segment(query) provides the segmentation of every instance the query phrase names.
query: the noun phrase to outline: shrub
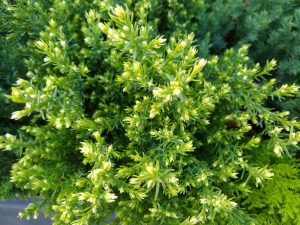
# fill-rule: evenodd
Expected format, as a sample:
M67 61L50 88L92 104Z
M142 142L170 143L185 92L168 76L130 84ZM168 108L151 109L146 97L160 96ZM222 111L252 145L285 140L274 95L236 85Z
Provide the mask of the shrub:
M0 30L0 106L1 104L0 113L0 135L3 135L7 133L15 133L17 129L20 125L17 121L10 120L11 114L14 111L18 110L17 104L13 104L4 96L10 92L10 88L17 79L18 75L24 73L24 66L22 66L22 55L19 46L19 40L9 40L5 37L8 33L4 24L9 20L5 20L4 12L1 7L0 12L1 13L0 20L1 27ZM17 156L11 152L4 152L0 151L0 166L1 164L0 173L0 198L9 198L14 191L11 183L9 183L9 173L11 166L15 161Z
M299 178L299 166L296 162L292 163L290 159L275 163L273 158L271 168L274 173L274 177L258 189L253 189L251 195L248 196L242 204L242 205L248 209L250 213L257 215L259 220L261 224L299 224L299 197L300 199L299 192L300 185Z
M292 0L271 0L261 1L227 0L193 1L177 0L173 1L167 0L153 0L151 1L142 1L141 5L150 10L149 18L159 18L156 22L159 31L167 35L174 34L177 36L189 32L194 32L199 46L201 55L206 57L209 52L216 54L220 54L227 48L233 47L237 48L244 44L251 44L250 52L251 60L263 64L268 60L275 58L278 62L277 70L272 72L280 83L299 83L300 63L300 39L298 38L300 34L300 5L298 1ZM295 116L299 117L299 95L298 97L283 103L277 102L277 108L288 110Z
M6 76L6 73L8 73L9 67L6 66L9 65L9 60L6 60L10 49L8 45L6 45L4 37L1 37L0 40L0 102L1 106L0 113L1 117L0 124L0 134L2 135L8 132L12 132L11 129L13 127L9 119L11 114L15 109L9 102L5 97L5 93L10 87L13 83L9 80L9 76ZM0 177L0 198L9 197L9 190L12 185L8 183L9 179L8 175L12 164L14 162L15 156L12 154L7 152L5 153L1 151L0 154L0 163L1 167L0 172L1 176Z
M229 49L221 57L213 56L206 60L197 58L193 35L184 35L180 40L171 35L168 41L158 34L155 23L148 23L143 12L136 19L127 7L116 6L110 14L111 0L83 4L79 1L55 1L48 11L41 11L49 21L35 42L29 41L30 54L26 61L27 79L18 79L9 97L13 102L22 104L23 108L13 113L12 118L19 120L29 120L19 131L19 135L6 135L1 138L1 148L21 153L22 157L12 168L12 180L18 187L28 191L31 196L38 196L35 203L29 205L22 215L28 217L32 214L36 217L43 207L52 218L54 224L89 224L110 223L106 220L115 213L115 224L238 224L263 223L266 211L278 209L270 206L266 196L261 197L273 181L282 185L281 179L286 177L299 184L299 176L285 158L296 146L300 138L299 123L288 117L288 112L274 111L263 104L270 98L281 98L295 95L298 89L296 85L283 85L277 88L274 79L267 81L262 78L276 68L275 60L270 61L262 69L257 63L254 67L248 68L247 46L243 46L238 50ZM282 222L299 221L297 209L293 209L291 215L276 213ZM296 184L294 188L281 195L298 198L299 188ZM290 168L286 175L280 173L282 168ZM259 210L259 202L266 207Z
M193 32L196 37L197 45L199 48L198 56L207 57L209 53L221 55L225 49L233 47L237 49L244 44L251 44L249 55L251 59L249 63L258 62L263 64L268 60L275 58L278 62L277 70L272 72L280 84L287 83L299 83L298 75L300 70L299 51L300 42L298 37L300 33L299 21L300 5L298 1L292 0L274 0L256 1L252 0L248 1L240 0L220 0L198 1L192 0L188 1L184 0L159 0L143 1L141 0L134 4L135 11L141 11L146 12L148 18L160 33L169 37L173 35L179 37L187 33ZM289 110L293 116L299 117L299 95L297 97L283 103L279 101L273 102L270 105L279 109Z

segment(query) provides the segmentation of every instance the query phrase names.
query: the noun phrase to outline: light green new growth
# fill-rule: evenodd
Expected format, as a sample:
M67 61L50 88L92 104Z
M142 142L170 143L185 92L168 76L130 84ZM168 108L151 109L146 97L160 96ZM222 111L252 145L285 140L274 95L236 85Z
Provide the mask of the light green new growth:
M262 224L264 217L253 209L257 207L251 200L259 202L276 177L282 180L280 164L286 155L291 155L300 140L299 121L290 118L288 111L277 111L265 106L267 100L293 96L299 91L296 84L276 86L276 79L264 80L276 67L276 60L269 60L263 68L259 64L249 67L248 46L244 45L237 50L230 49L220 56L211 56L206 59L198 58L193 34L186 34L180 39L161 36L146 19L142 11L137 17L125 6L116 5L111 9L112 1L97 1L93 4L80 4L81 1L56 1L48 16L49 23L32 45L35 51L27 60L27 78L18 79L9 97L14 103L22 103L23 108L13 113L12 118L19 121L26 118L30 121L22 127L18 136L8 134L0 138L0 147L4 150L22 152L20 160L13 165L11 179L19 187L38 197L20 216L37 217L43 206L55 225L109 224L108 219L114 214L116 219L110 224L168 224L172 225L211 224ZM283 221L293 221L296 217L294 211L292 216L283 215ZM294 170L292 180L299 178ZM260 152L266 152L265 158L260 156ZM265 198L262 204L270 205Z

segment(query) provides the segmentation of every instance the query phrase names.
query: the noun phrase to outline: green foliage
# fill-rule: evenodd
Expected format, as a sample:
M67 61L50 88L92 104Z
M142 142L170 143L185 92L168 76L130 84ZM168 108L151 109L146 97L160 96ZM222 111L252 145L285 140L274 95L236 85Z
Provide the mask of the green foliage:
M116 214L115 224L260 224L260 219L270 218L270 214L279 209L275 216L282 222L298 222L297 209L288 209L289 201L299 199L299 186L298 171L281 156L294 151L300 139L299 122L289 118L288 112L276 111L265 106L266 100L294 96L299 89L295 84L276 86L276 79L264 80L275 68L276 62L272 59L262 68L257 64L249 68L248 46L244 45L237 50L229 49L221 56L198 58L193 35L183 33L179 39L170 34L186 28L197 29L191 22L179 23L173 28L171 19L176 15L184 20L187 15L192 22L194 14L184 13L185 6L175 1L168 1L172 9L178 9L182 12L178 15L171 10L165 15L170 22L164 28L159 20L146 21L162 13L154 10L165 4L155 1L126 2L128 7L115 6L115 1L44 1L40 3L19 0L15 6L6 5L7 11L13 11L14 25L8 35L15 39L27 31L29 37L25 43L27 77L18 79L9 97L13 102L21 104L21 108L12 114L13 119L20 120L25 124L16 135L8 134L0 138L0 148L23 155L13 166L11 180L32 196L38 196L35 203L29 205L22 215L28 217L32 214L36 217L43 207L56 225L71 224L76 225L105 223L112 214ZM25 30L32 14L38 15L37 26ZM208 49L207 41L208 35L204 35L203 46L200 55L207 55ZM288 190L276 196L278 189L271 190L272 185ZM169 39L159 36L169 29ZM264 193L269 193L277 197L270 201ZM188 1L194 11L192 4L205 5L196 1ZM280 207L280 198L289 199ZM289 180L296 181L291 189ZM264 157L259 156L259 152L265 152ZM129 8L136 12L136 18Z
M24 73L22 62L22 56L18 48L19 42L15 40L11 41L7 40L6 37L7 33L4 27L4 12L1 7L0 14L1 12L0 22L1 26L3 25L0 29L0 106L1 104L0 113L0 134L3 135L10 132L14 133L19 126L17 122L10 120L11 113L19 108L14 104L10 103L8 99L4 96L10 92L11 85L15 82L19 74ZM16 159L16 155L11 152L4 152L0 151L0 166L1 164L0 173L0 198L9 198L15 191L12 184L8 182L9 178L10 170L12 165Z
M291 165L291 160L289 159L286 163L282 162L271 167L275 175L271 180L266 182L263 187L260 188L253 191L245 201L243 204L245 206L249 209L251 213L256 214L260 220L261 224L300 224L299 212L300 204L299 206L300 191L299 168L295 168L295 166Z
M289 81L295 81L295 77L299 72L299 19L300 5L298 1L292 0L283 1L279 0L253 1L233 0L188 1L182 0L153 0L151 1L140 1L137 6L147 11L150 19L154 18L159 30L167 35L174 34L179 35L185 32L191 32L195 33L197 40L201 42L205 37L209 37L211 44L212 52L217 53L224 51L227 47L239 46L246 43L251 45L251 55L255 60L264 63L267 59L276 58L279 62L278 69L279 79L284 77L287 82L286 73L290 77Z
M299 37L300 33L300 5L299 1L293 0L267 0L263 1L247 0L211 0L207 1L163 0L153 0L148 4L145 3L149 1L142 1L141 5L149 5L150 14L148 18L157 17L158 30L167 35L174 34L178 36L187 32L191 32L195 33L201 55L206 57L210 51L214 54L219 54L229 47L233 47L237 48L244 44L251 44L250 55L253 62L259 62L263 64L268 60L275 58L278 62L278 69L272 72L280 83L299 83L300 65L300 41ZM299 110L300 98L298 97L285 103L278 102L276 106L290 111L295 116L299 117Z

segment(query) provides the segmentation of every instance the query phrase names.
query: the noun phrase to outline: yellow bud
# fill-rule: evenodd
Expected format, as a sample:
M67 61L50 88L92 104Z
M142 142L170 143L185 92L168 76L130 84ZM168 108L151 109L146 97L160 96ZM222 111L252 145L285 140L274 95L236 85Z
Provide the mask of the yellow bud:
M57 27L57 24L52 18L49 22L50 27L53 28L53 29Z
M121 18L125 18L126 17L126 13L124 9L124 8L119 5L118 5L112 10L114 15Z
M100 22L99 21L98 26L102 33L103 32L105 34L107 34L109 27L109 26L104 23Z
M36 41L35 45L40 49L45 50L47 48L47 44L43 41L40 40Z
M197 61L196 64L195 64L190 76L193 78L196 74L200 72L206 64L207 62L207 60L203 59L201 59Z
M276 144L274 148L274 152L279 158L282 154L282 150L283 150L281 146L278 144Z

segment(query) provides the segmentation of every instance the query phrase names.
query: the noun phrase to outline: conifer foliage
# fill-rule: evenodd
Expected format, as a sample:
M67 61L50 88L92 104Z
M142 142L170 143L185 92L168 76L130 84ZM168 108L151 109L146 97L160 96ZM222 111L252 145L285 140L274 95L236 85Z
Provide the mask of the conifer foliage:
M8 97L12 102L19 104L21 108L12 113L12 119L24 122L17 135L8 133L0 138L0 148L18 153L22 157L12 166L11 181L37 199L20 215L25 217L36 216L44 209L55 225L114 224L168 224L172 225L209 224L300 224L298 209L288 206L296 199L300 199L299 171L294 161L286 158L294 153L300 140L300 123L289 116L289 111L278 111L264 106L267 100L294 96L298 91L297 85L277 85L275 79L264 79L276 69L276 60L268 60L263 68L258 64L249 67L248 46L243 44L239 49L229 49L219 56L199 57L193 34L160 36L159 21L148 21L147 7L136 10L144 1L134 4L128 1L123 6L107 1L80 1L26 2L35 9L46 9L36 12L42 30L27 39L26 76L17 80ZM10 11L19 12L18 4L8 6ZM16 36L22 28L10 31ZM19 25L27 20L14 21ZM284 190L279 196L277 190ZM277 215L274 219L269 215Z

